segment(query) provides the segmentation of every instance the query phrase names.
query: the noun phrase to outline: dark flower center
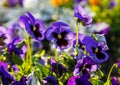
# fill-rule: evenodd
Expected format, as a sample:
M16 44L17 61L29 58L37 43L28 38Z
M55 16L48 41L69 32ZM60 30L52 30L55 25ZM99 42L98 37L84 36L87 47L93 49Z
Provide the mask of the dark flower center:
M101 50L102 52L102 47L100 46L98 46L98 48L93 47L92 49L94 53L95 53L97 58L100 59L104 59L105 58L105 54L102 53Z
M64 39L60 39L58 40L57 41L57 45L61 47L63 46L67 46L68 45L68 41Z
M98 52L102 51L102 50L101 46L96 47L98 48L93 47L92 49L94 53L98 53Z
M86 17L84 17L85 22L88 22L88 18Z
M65 38L67 34L67 32L65 30L64 32L57 34L59 33L54 32L52 33L55 39L56 37L57 41L58 42L56 42L58 46L62 47L63 46L67 46L68 44L68 40L65 39Z
M37 30L41 27L40 26L39 24L35 24L35 25L34 29L35 27L34 31L34 35L37 37L42 37L42 34Z
M85 67L90 69L91 68L91 64L86 64Z
M37 22L37 24L34 25L36 26L31 25L30 27L33 32L35 37L38 38L38 37L42 37L42 35L39 31L40 26Z
M83 50L85 50L85 46L82 44L80 44L79 48Z
M96 52L96 57L99 59L105 59L105 54L104 54L100 52L98 52L97 54Z

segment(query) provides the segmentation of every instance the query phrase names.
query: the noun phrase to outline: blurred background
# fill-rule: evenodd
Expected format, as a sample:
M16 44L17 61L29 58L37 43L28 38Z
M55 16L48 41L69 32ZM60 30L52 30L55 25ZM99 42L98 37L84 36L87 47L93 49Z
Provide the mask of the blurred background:
M67 22L73 31L75 29L74 10L75 5L80 5L84 8L85 12L93 18L93 23L92 23L94 26L88 28L84 28L88 30L88 31L83 30L82 32L86 32L90 33L91 32L95 32L99 33L105 29L108 29L105 34L106 40L109 48L108 52L109 56L109 60L107 62L103 63L102 64L101 68L104 73L107 74L108 74L109 70L113 64L118 62L120 59L120 0L0 0L0 26L4 26L8 28L9 28L14 24L16 23L17 24L19 16L23 14L26 14L27 11L30 11L35 17L40 19L46 24L46 28L48 28L52 22L57 21L62 21ZM120 77L120 69L115 69L112 73L112 75ZM82 26L81 28L83 28Z

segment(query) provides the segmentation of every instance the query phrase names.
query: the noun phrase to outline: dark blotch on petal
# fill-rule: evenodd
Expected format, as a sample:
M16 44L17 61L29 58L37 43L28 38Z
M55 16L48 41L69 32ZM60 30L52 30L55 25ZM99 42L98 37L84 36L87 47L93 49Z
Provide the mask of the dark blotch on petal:
M67 46L68 45L68 41L64 39L60 39L58 40L57 41L57 45L61 47L63 46Z
M100 52L96 53L96 57L99 59L105 59L105 57L106 57L103 53Z
M58 33L54 32L52 34L54 37L55 38L57 39L58 37Z

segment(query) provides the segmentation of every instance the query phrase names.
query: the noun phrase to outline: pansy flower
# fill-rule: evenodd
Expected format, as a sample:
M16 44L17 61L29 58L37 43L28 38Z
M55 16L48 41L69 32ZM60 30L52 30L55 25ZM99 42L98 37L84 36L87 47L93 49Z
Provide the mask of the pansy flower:
M69 47L70 47L72 38L73 38L73 34L68 25L63 22L55 22L51 25L52 26L48 28L45 33L47 40L48 40L54 43L57 49L58 48L61 50L65 49Z
M92 85L92 83L88 80L90 77L91 76L87 73L85 74L84 74L81 76L73 76L68 79L68 81L67 85Z
M98 65L89 57L88 56L86 57L87 56L84 57L78 61L75 67L75 69L73 73L74 75L75 76L80 74L80 72L85 72L85 73L89 71L96 71L98 69Z
M19 43L22 41L18 38L15 38L15 40L14 38L12 42L8 44L7 50L8 54L12 56L14 54L16 54L19 55L23 60L24 56L25 52L26 54L27 49L26 45L21 45L23 46L19 47Z
M64 71L65 73L67 70L62 64L58 63L57 64L54 58L51 58L50 60L51 70L56 73L57 76L58 74L58 78L59 76L60 78Z
M118 4L117 0L110 0L110 3L108 8L111 9L113 8Z
M2 62L0 62L0 75L2 82L3 85L8 85L12 83L13 80L14 82L14 80L13 76L9 74L7 70L8 70L8 65L6 63Z
M85 13L84 9L80 6L76 6L74 10L74 17L76 17L78 21L78 22L82 22L84 26L85 25L88 25L92 23L92 18L88 15Z
M55 85L59 85L57 80L54 76L50 75L47 77L43 78L43 83L46 84Z
M43 40L44 38L44 33L45 27L44 23L40 20L39 19L35 19L31 13L29 12L27 12L27 15L24 15L20 16L19 21L20 26L26 29L26 30L30 35L30 36L36 40Z
M17 5L23 6L23 0L8 0L9 5L12 7L16 6Z
M101 63L106 61L108 58L108 54L107 54L105 49L106 49L103 43L102 45L99 41L99 44L93 37L89 36L85 36L83 40L83 44L86 46L86 50L90 57L91 55L93 59L94 57L94 59L97 63Z

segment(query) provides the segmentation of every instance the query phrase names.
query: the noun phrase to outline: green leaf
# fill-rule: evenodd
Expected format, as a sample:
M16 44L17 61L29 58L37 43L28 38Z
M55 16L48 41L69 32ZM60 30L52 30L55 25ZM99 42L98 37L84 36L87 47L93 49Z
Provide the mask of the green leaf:
M96 72L96 73L99 77L103 77L105 75L103 73L99 68Z
M23 60L20 58L21 57L16 54L13 54L12 59L13 63L18 65L22 65L23 64Z
M71 59L73 59L72 56L67 53L63 52L63 56L64 54L65 58L73 60Z
M39 69L42 75L42 77L48 76L49 71L48 68L47 68L44 66L40 64L36 63L37 68Z
M104 85L104 82L98 79L92 79L91 81L92 85ZM109 85L110 85L110 84L109 83Z
M25 44L25 40L21 41L17 46L18 48L22 48Z

